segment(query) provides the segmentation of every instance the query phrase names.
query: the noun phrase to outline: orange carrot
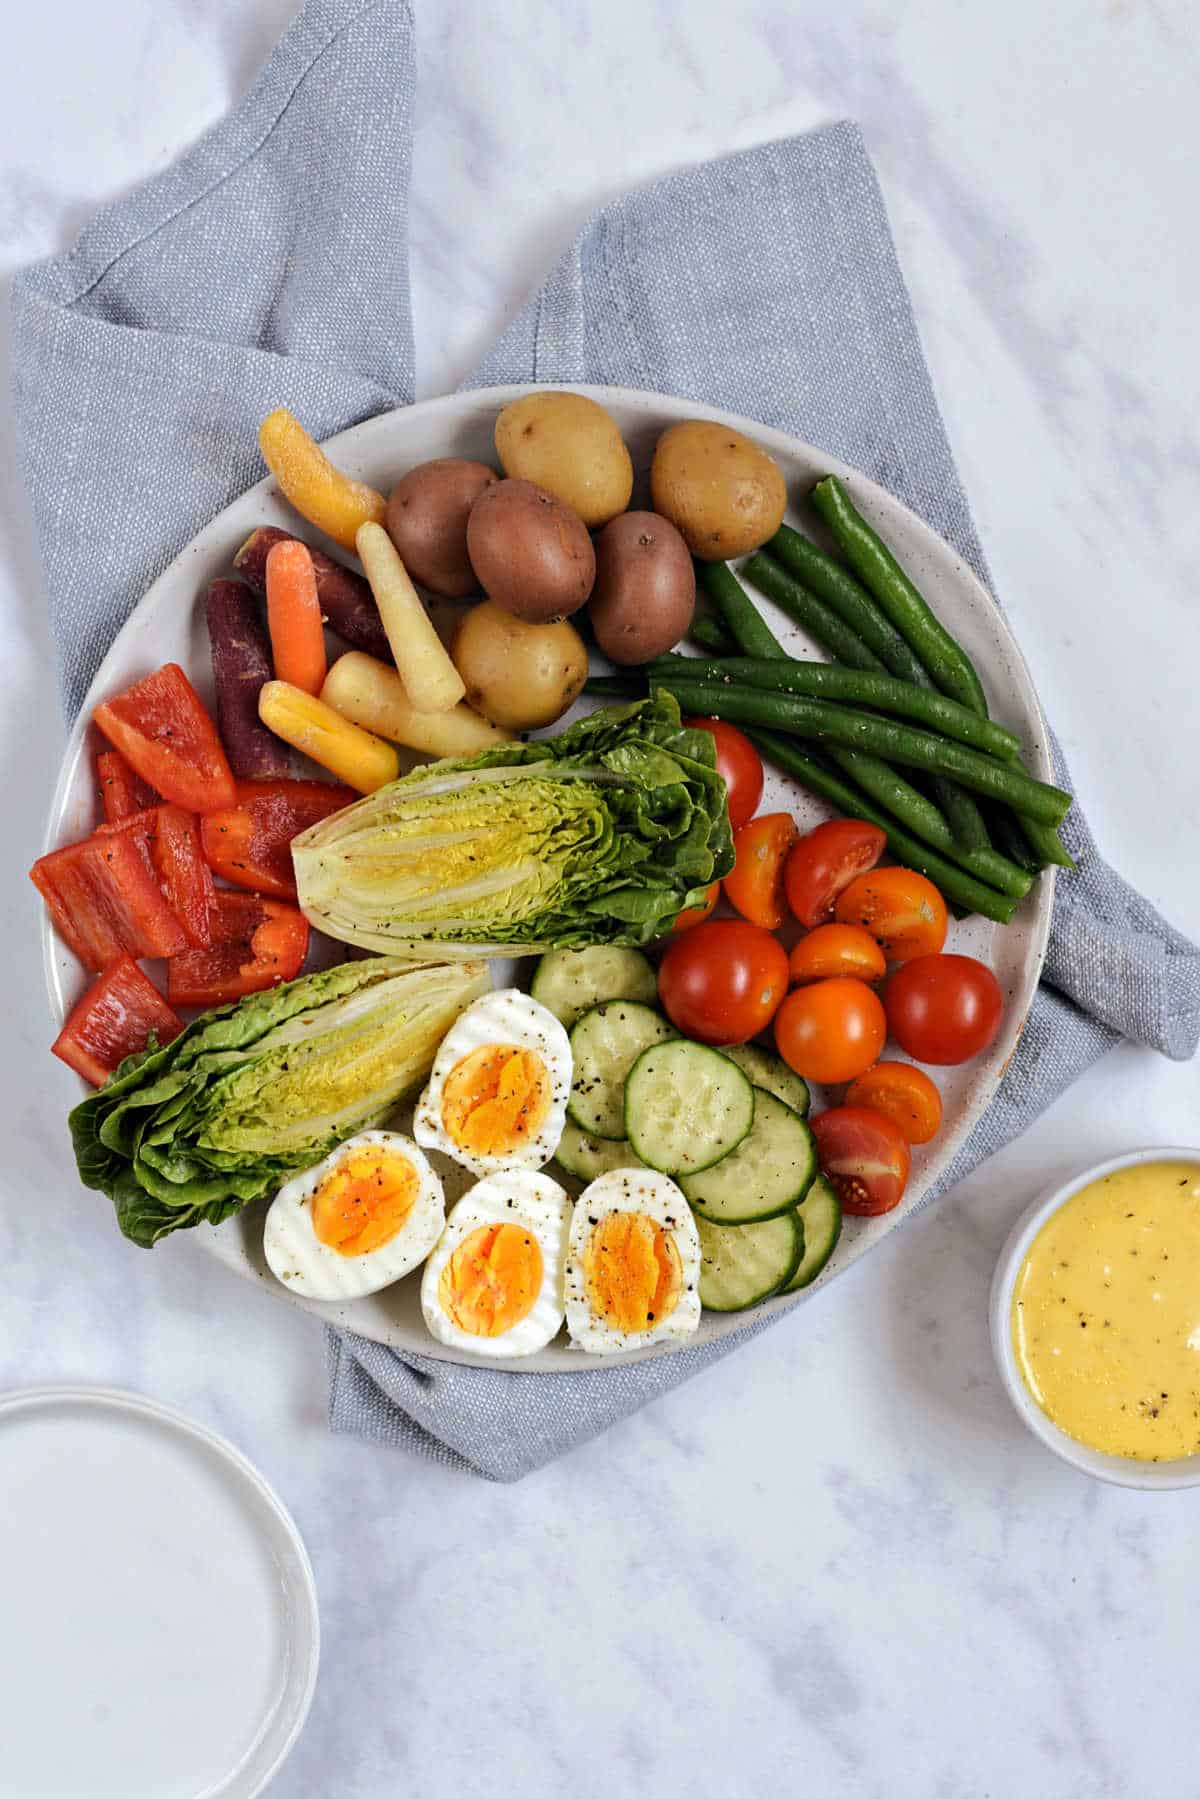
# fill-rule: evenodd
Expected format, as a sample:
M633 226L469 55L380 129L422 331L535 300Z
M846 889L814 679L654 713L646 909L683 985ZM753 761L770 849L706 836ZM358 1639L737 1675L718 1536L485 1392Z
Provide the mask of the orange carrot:
M266 561L266 578L268 623L275 676L312 695L319 694L328 670L314 565L307 546L292 538L272 546Z

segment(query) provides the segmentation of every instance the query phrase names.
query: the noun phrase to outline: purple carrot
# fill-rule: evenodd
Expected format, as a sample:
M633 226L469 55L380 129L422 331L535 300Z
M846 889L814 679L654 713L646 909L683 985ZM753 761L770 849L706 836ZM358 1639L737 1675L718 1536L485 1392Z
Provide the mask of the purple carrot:
M390 664L392 656L375 601L367 581L331 558L319 549L309 546L316 578L318 598L327 624L351 646ZM270 548L294 535L277 527L258 527L234 556L234 568L257 594L266 593L266 561Z
M209 583L206 606L220 733L233 773L241 779L280 778L291 773L288 747L261 723L258 713L258 697L263 684L273 677L268 637L250 588L240 581L221 577Z

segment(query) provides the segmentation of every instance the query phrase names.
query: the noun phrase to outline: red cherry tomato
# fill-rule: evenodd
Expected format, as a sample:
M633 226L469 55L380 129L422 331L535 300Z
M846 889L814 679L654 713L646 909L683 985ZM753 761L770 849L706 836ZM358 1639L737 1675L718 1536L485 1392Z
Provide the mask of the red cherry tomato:
M975 958L949 954L915 957L894 972L885 991L885 1006L890 1033L912 1059L941 1066L959 1064L981 1054L997 1037L1003 1014L1003 995L993 972Z
M805 1078L825 1085L854 1080L876 1061L886 1041L886 1023L883 1005L876 994L860 980L838 977L794 989L780 1006L774 1021L775 1042L784 1061Z
M762 797L764 778L762 760L750 740L738 728L716 719L692 718L685 721L688 728L703 730L711 734L716 742L716 769L726 783L731 828L736 832L754 816Z
M872 1216L886 1213L898 1205L907 1183L911 1165L910 1148L896 1123L888 1116L863 1107L845 1105L823 1112L811 1120L822 1171L833 1186L846 1213L858 1216Z
M705 891L705 896L702 904L683 910L675 920L672 930L676 934L688 931L705 922L711 915L719 899L721 888L721 882L714 882Z
M746 1042L768 1025L787 990L787 957L780 943L765 930L742 920L711 920L673 940L659 968L659 995L669 1018L683 1034L709 1044L724 1045Z
M785 873L785 887L788 904L798 920L810 929L832 920L837 897L856 876L874 867L886 847L886 834L876 826L858 820L836 819L822 824L799 839L788 858Z
M946 904L938 889L923 875L911 869L891 866L872 870L856 877L837 898L836 915L839 922L864 928L882 946L889 962L901 962L940 951L945 943L948 925Z
M724 891L731 904L743 917L767 930L778 930L786 916L783 876L786 859L798 836L794 821L787 812L760 815L734 833L735 868L724 880Z
M846 1103L851 1106L868 1108L882 1113L892 1119L910 1144L920 1144L930 1141L940 1127L943 1107L940 1092L926 1073L910 1064L896 1061L880 1061L853 1081L846 1095Z
M871 935L860 927L831 923L817 927L795 945L790 956L790 975L793 986L841 975L870 983L884 979L886 963L882 950Z

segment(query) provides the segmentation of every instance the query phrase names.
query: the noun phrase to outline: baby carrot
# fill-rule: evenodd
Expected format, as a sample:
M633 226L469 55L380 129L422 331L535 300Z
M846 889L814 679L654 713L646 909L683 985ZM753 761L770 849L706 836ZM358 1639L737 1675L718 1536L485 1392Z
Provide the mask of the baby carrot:
M275 677L311 694L318 694L326 678L327 666L321 612L313 563L307 546L289 538L271 548L266 563L267 612Z

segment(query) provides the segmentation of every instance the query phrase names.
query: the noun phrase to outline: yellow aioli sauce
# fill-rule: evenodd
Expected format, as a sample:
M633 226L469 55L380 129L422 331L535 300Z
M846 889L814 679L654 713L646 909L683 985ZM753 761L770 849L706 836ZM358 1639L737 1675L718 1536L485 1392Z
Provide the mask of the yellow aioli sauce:
M1055 1425L1075 1439L1099 1451L1143 1461L1170 1461L1200 1452L1200 1164L1172 1160L1130 1167L1099 1179L1080 1190L1046 1221L1033 1241L1016 1279L1011 1312L1012 1342L1018 1366L1033 1397Z

